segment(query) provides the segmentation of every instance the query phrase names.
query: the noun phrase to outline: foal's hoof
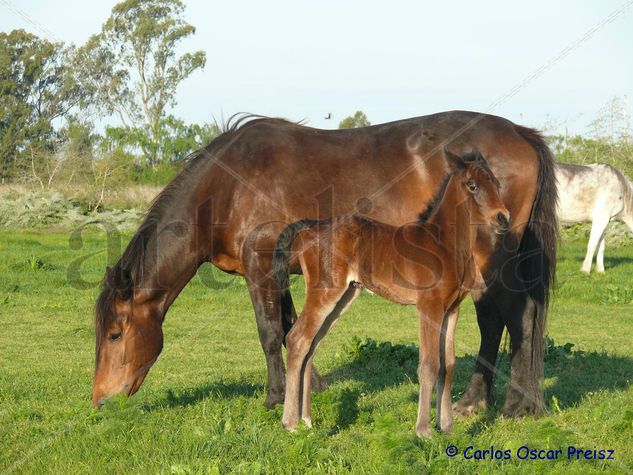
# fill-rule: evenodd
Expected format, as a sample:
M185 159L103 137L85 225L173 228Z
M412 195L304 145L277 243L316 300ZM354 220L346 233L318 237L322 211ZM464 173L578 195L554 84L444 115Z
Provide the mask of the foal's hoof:
M425 427L427 428L417 428L416 433L419 438L426 439L431 439L432 437L432 431L430 427Z
M292 433L296 432L297 421L284 421L282 418L282 427Z
M283 404L284 400L284 394L283 390L281 391L273 391L269 390L265 401L263 404L265 408L269 409L273 409L277 404Z
M441 424L436 425L436 429L447 435L452 433L453 426L453 422L445 424L442 428Z

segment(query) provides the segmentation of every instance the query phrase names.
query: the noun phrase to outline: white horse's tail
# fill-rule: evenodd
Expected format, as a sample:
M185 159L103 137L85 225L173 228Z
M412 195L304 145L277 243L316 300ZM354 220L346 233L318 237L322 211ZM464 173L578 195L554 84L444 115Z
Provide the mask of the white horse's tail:
M620 217L629 227L633 232L633 184L629 178L617 168L609 165L617 177L621 185L623 195L624 207Z

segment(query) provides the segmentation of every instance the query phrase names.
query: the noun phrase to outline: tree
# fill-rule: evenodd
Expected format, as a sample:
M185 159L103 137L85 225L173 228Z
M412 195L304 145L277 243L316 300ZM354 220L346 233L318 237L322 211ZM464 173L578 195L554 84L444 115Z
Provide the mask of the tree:
M81 87L76 78L76 71L73 67L74 48L67 48L61 43L53 43L22 30L14 30L9 33L0 32L0 115L0 177L4 178L8 177L15 160L28 147L32 149L51 151L57 138L53 123L56 119L67 118L73 109L86 101L88 92Z
M184 4L179 0L127 0L115 5L110 17L103 26L100 34L93 36L81 50L81 59L85 73L84 82L93 89L98 98L98 106L104 114L116 114L124 126L141 130L147 138L138 142L150 165L154 167L162 160L166 159L161 148L161 123L166 117L166 109L175 105L175 96L178 85L194 71L204 67L207 58L203 51L188 52L177 57L176 48L180 42L195 33L195 28L183 21Z
M339 129L349 129L354 128L365 127L371 125L366 115L363 111L359 110L353 116L349 116L341 121L339 124Z

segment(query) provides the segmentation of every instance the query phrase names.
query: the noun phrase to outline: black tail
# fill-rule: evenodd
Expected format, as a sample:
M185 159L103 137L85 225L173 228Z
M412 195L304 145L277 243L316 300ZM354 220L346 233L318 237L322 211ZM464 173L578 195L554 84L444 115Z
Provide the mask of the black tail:
M520 266L520 273L528 289L529 294L535 304L536 308L533 324L532 359L532 368L539 381L543 376L543 368L545 345L546 322L550 291L554 285L556 264L556 256L559 231L557 212L558 197L555 170L555 159L540 133L533 129L515 125L515 131L533 147L539 158L540 163L537 192L530 219L522 239L519 250Z
M272 276L278 287L282 305L282 313L284 320L284 328L289 329L293 322L288 320L292 317L293 312L285 307L292 306L292 300L290 294L289 284L290 266L290 256L292 244L298 233L303 230L318 224L317 220L304 219L293 223L287 226L280 235L275 245L272 264Z

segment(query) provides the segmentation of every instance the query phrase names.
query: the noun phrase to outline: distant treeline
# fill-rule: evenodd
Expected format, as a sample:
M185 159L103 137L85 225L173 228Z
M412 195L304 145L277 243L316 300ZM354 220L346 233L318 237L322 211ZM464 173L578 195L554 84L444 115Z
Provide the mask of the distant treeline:
M206 56L202 50L178 55L176 51L180 42L195 33L195 28L183 20L184 4L179 0L127 0L116 5L98 33L94 34L84 45L65 44L21 30L0 33L0 182L31 181L46 188L55 182L79 180L102 182L104 178L118 175L139 181L165 181L173 172L174 164L193 151L213 139L220 131L216 124L188 124L169 113L175 104L177 86L193 72L205 66ZM96 118L112 124L97 134L94 124Z
M172 114L178 87L190 74L206 65L206 54L202 50L177 54L181 42L195 33L195 28L183 20L184 4L179 0L125 0L115 6L99 32L95 33L84 45L65 44L21 30L0 33L0 184L31 186L43 190L56 189L76 196L78 189L94 207L101 207L105 193L134 184L166 184L181 168L184 157L208 143L221 132L217 123L190 124ZM613 112L607 117L599 118L592 124L596 130L606 123L611 134L597 134L592 138L553 136L550 141L560 160L578 163L601 161L613 164L633 175L632 151L628 139L628 123L624 134L613 138ZM357 111L339 123L341 129L371 125L364 112ZM97 131L95 121L111 124Z

